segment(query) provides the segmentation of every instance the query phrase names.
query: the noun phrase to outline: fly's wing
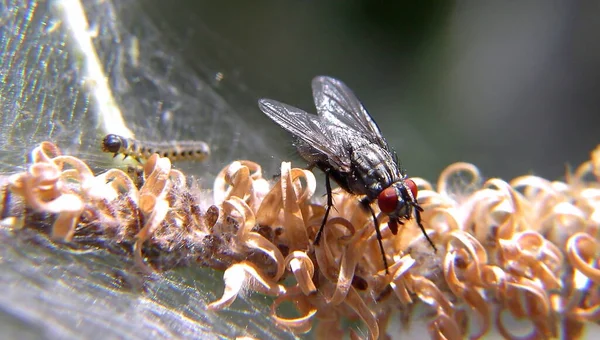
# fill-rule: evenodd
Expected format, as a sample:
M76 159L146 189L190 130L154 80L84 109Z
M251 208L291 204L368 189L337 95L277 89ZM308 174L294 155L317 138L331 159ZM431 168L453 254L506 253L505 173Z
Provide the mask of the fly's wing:
M342 82L336 79L325 76L320 76L313 79L312 84L314 101L319 115L322 119L344 128L349 128L361 133L363 137L385 149L390 150L378 127L351 89L350 89Z
M327 157L332 164L337 166L338 170L347 170L350 166L350 159L347 154L348 152L338 140L337 136L332 136L329 129L322 123L322 118L316 115L310 114L302 110L286 104L270 99L259 99L259 108L270 118L287 131L291 133L302 141Z

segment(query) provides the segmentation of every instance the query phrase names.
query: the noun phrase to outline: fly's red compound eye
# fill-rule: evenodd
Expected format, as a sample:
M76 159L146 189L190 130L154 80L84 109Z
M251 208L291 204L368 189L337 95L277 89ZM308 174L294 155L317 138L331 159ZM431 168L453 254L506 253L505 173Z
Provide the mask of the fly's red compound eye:
M378 204L382 212L388 214L392 213L396 210L398 202L398 196L396 191L394 187L390 186L382 191L378 196Z
M418 190L417 186L413 180L409 179L407 179L406 181L405 179L405 184L410 190L414 199L416 200L417 198Z

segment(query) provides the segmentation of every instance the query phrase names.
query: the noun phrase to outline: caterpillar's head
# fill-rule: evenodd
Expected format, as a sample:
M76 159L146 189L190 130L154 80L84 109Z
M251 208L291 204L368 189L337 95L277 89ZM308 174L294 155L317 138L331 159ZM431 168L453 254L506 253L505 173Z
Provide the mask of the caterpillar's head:
M120 152L120 150L123 146L124 145L122 137L119 136L114 134L109 134L104 137L102 144L102 151L106 152L115 153L115 154Z

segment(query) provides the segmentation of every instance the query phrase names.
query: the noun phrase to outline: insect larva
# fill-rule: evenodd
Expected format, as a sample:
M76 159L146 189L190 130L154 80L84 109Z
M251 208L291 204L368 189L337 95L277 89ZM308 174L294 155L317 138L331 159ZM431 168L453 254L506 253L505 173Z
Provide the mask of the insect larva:
M184 141L154 142L140 141L113 134L107 134L102 141L102 149L104 152L113 153L115 157L120 154L124 154L124 158L131 157L140 162L147 159L155 153L158 153L160 156L168 158L172 161L188 160L201 161L210 156L210 149L207 143L200 141Z

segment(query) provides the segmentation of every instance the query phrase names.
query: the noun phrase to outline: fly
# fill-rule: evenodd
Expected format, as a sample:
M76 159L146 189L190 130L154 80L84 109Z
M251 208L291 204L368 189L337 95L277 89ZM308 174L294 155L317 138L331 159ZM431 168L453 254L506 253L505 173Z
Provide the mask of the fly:
M326 177L327 206L321 226L313 243L318 245L331 208L333 204L330 180L330 176L346 191L355 195L363 196L360 202L364 209L372 215L383 262L387 273L389 272L378 221L371 205L376 201L381 211L389 216L388 226L395 236L398 231L398 225L411 218L414 210L416 221L428 242L435 251L436 247L425 231L421 219L422 210L417 200L418 189L414 181L408 178L404 169L400 167L397 155L388 145L379 128L357 97L344 83L336 79L324 76L313 78L312 87L314 100L318 115L314 115L292 106L270 99L259 99L259 107L263 112L284 129L292 134L296 140L295 146L302 157L309 163L309 167L316 166L324 172Z

